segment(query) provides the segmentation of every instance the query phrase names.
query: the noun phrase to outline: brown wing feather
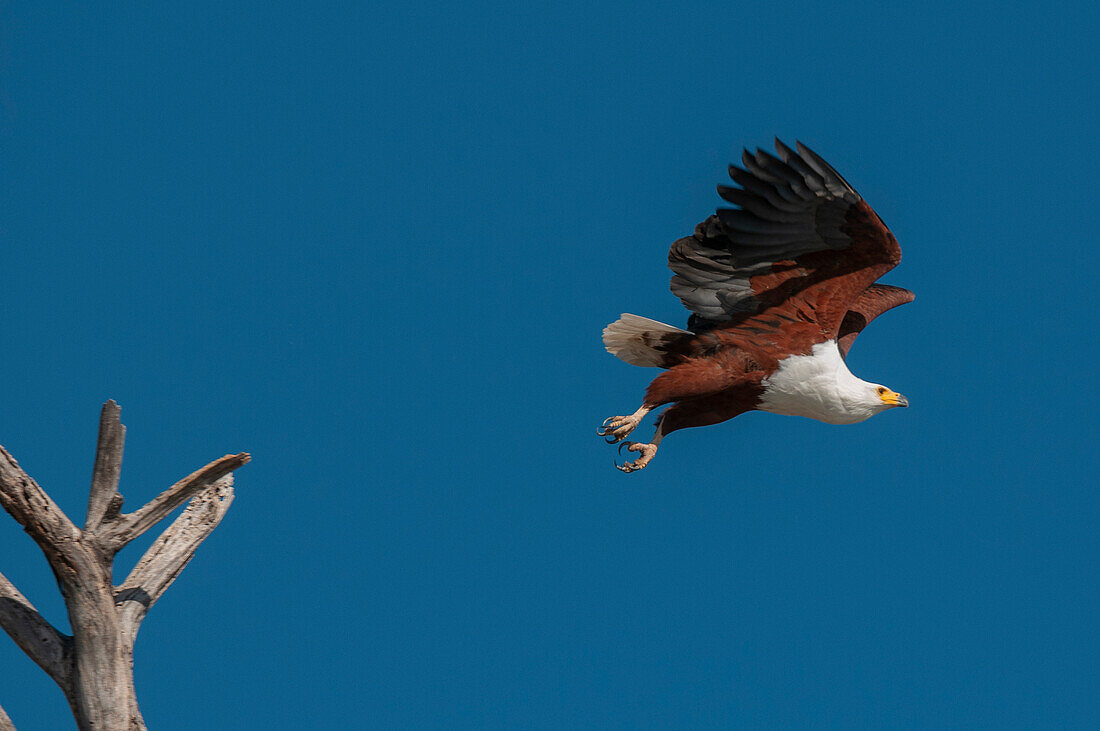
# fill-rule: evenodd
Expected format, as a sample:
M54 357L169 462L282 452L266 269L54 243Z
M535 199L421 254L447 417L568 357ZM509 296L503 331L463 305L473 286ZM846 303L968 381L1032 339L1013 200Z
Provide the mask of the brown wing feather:
M888 285L872 284L852 303L838 331L837 344L842 357L846 356L852 344L861 331L875 318L890 309L914 301L915 295L909 290Z
M776 139L777 157L762 150L742 155L743 168L731 166L730 175L741 188L719 187L720 194L741 209L722 209L695 228L695 235L673 242L668 263L674 274L670 288L693 314L688 327L698 332L715 329L738 330L756 316L770 314L817 325L807 332L801 329L790 352L806 352L817 342L835 338L851 305L873 282L900 262L900 246L880 218L838 172L800 142L797 153Z

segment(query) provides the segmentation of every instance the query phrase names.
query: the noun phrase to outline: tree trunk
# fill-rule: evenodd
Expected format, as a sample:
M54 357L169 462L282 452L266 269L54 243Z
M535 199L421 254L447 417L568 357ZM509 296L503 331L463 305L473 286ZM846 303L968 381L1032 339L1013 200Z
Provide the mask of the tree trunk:
M61 584L73 632L75 661L72 678L72 702L79 728L91 729L121 729L134 730L146 728L138 709L132 674L132 647L122 632L113 597L113 587L108 577L109 565L105 566L88 549L80 552L82 561L75 568L75 577L66 577Z

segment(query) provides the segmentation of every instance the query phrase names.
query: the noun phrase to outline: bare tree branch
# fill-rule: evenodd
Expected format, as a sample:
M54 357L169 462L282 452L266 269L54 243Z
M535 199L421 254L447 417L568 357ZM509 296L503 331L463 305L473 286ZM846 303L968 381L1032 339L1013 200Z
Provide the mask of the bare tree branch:
M214 461L180 481L134 512L122 515L116 520L104 525L104 530L100 531L105 549L114 552L152 527L185 501L206 488L219 479L250 461L251 457L246 452L234 455L227 455Z
M4 575L0 573L0 625L23 651L53 679L64 690L68 687L70 673L66 649L70 640L45 620L32 604Z
M26 474L7 450L0 446L0 504L43 549L52 565L56 559L58 551L79 538L80 532L64 513L32 478Z
M102 406L96 453L84 531L95 531L104 520L117 516L122 504L122 497L118 490L125 436L125 426L120 423L120 408L115 401L109 400Z
M125 433L117 403L108 400L101 410L98 440L85 528L82 532L0 445L0 504L39 545L51 565L66 605L73 637L59 633L2 573L0 577L0 625L24 652L62 687L80 729L144 731L145 725L138 707L133 681L133 642L142 619L191 559L198 546L220 523L233 500L233 471L251 460L247 453L228 455L203 467L130 514L120 515L122 500L118 487ZM190 503L152 545L119 588L112 585L113 563L117 550L158 523L189 499ZM15 728L0 707L0 731Z
M145 553L116 592L116 603L120 610L120 626L132 643L141 622L148 610L161 596L190 561L198 547L222 521L234 498L232 474L223 477L192 498L186 509L161 535Z

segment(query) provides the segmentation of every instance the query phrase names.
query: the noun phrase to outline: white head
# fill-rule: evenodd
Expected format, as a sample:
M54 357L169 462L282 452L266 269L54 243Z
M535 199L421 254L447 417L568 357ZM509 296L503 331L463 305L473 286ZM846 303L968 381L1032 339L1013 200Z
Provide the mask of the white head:
M849 411L854 414L866 414L857 420L861 421L885 410L896 407L908 407L908 400L902 395L882 385L871 383L855 378L858 384L852 384L850 388L841 390L842 397Z

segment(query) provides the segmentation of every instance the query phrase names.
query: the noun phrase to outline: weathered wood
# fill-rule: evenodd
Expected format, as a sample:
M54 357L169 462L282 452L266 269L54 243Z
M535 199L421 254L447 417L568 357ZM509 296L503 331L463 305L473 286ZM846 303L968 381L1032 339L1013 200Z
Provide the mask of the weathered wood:
M132 644L144 616L190 561L198 547L221 522L234 498L232 474L221 478L191 499L189 505L149 548L116 591L116 602L119 607L122 629Z
M117 404L110 400L103 406L85 528L81 532L4 448L0 446L0 504L40 546L51 566L65 601L73 636L61 635L5 577L0 573L0 626L63 689L80 729L137 731L145 728L134 692L132 668L133 644L142 618L193 557L195 550L221 521L233 499L232 471L249 462L249 454L226 455L185 478L131 514L120 514L122 499L118 489L125 433ZM119 588L112 585L113 560L117 550L158 523L189 499L189 505L152 545ZM0 708L0 731L13 727Z
M197 493L207 487L220 478L247 463L252 458L247 453L227 455L210 463L179 481L142 507L134 512L121 515L116 519L104 525L98 532L106 549L116 551L148 530Z
M95 460L84 531L95 531L104 519L117 516L123 501L118 489L125 437L125 428L120 422L120 408L114 400L109 400L102 407Z
M69 687L71 680L68 653L72 639L55 629L4 575L0 573L0 625L22 650L52 678L63 690Z
M74 652L72 699L78 727L92 729L144 729L145 725L138 711L132 676L132 648L121 632L118 614L114 604L110 561L92 540L80 540L70 571L58 577L73 632Z
M80 531L32 478L26 474L6 449L0 446L0 506L14 518L45 552L53 566L56 557L65 552L66 545L79 539Z

